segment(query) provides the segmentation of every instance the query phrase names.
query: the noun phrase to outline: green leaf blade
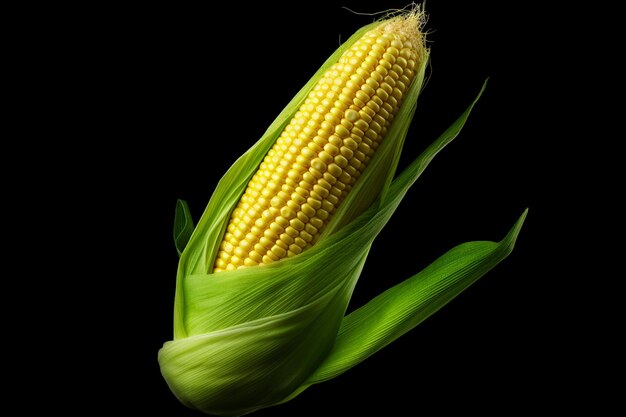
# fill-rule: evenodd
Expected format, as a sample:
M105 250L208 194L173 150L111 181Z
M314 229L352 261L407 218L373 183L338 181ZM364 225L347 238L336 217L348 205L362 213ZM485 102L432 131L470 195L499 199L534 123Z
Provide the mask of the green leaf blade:
M498 243L481 241L464 243L447 252L424 270L381 294L362 307L349 314L342 323L334 348L322 364L307 382L306 386L331 379L350 369L410 330L441 308L504 259L511 253L528 211L527 209L521 216L504 239Z
M193 222L187 202L178 198L175 211L174 228L173 234L175 246L179 256L180 257L190 238L195 227Z

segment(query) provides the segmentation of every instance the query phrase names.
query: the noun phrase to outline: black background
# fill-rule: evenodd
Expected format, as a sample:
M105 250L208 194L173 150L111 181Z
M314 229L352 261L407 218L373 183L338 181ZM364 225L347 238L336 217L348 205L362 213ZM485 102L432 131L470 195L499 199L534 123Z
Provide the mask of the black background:
M500 240L527 206L531 209L513 254L460 296L414 330L340 377L311 388L287 404L257 412L258 416L321 414L429 415L455 411L508 413L560 407L559 395L553 391L568 375L553 339L558 338L557 318L548 308L548 294L537 289L558 278L541 268L550 221L541 190L545 190L544 159L537 150L555 138L556 101L561 88L554 64L560 57L548 24L548 10L525 13L517 2L445 2L434 0L427 4L431 64L427 80L403 153L400 170L457 118L490 76L488 87L460 136L433 161L374 244L349 309L354 309L384 290L417 272L451 247L469 240ZM341 42L374 17L354 14L341 6L363 13L405 7L405 2L380 0L278 5L269 3L191 8L149 5L144 8L103 10L95 31L86 20L83 30L94 35L83 45L86 93L93 108L80 112L97 149L89 149L80 164L86 172L99 173L80 197L90 209L87 221L98 226L87 234L97 236L103 244L102 280L85 286L94 294L94 305L84 306L93 325L79 328L89 349L78 349L72 361L86 364L83 377L63 388L68 397L82 397L91 406L145 415L200 416L177 402L160 375L156 354L161 345L172 337L172 316L177 258L172 239L172 222L176 198L186 199L197 221L222 174L261 134L285 105ZM87 157L96 151L100 158Z

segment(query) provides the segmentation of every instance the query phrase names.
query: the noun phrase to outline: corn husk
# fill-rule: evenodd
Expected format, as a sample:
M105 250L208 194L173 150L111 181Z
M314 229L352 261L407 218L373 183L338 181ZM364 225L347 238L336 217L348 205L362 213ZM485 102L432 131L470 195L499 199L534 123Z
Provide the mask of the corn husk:
M328 380L348 370L414 327L465 289L510 253L525 217L526 211L501 242L469 242L450 250L425 269L375 298L349 315L344 314L374 239L386 224L406 193L437 153L458 135L478 97L460 117L407 168L396 177L396 167L423 83L427 57L423 62L384 141L316 244L299 255L266 265L212 274L212 267L231 213L266 153L321 75L351 45L378 22L362 28L337 50L286 107L260 139L222 177L195 229L185 203L179 202L176 218L175 239L181 256L177 275L174 316L174 340L165 343L158 356L162 374L174 394L187 406L215 415L240 415L292 399L309 386Z

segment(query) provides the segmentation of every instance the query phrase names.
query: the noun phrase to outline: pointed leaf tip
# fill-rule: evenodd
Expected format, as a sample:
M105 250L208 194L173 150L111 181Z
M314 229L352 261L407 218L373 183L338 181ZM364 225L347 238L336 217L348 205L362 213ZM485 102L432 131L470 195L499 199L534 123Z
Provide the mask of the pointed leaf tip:
M187 202L184 200L178 199L176 204L173 235L175 246L179 256L181 255L189 240L194 229L194 225Z
M384 292L344 318L333 349L316 371L300 389L298 393L311 385L331 379L353 367L412 329L449 302L494 267L511 253L528 211L527 208L507 234L500 242L481 241L469 242L460 245L447 252L422 271Z

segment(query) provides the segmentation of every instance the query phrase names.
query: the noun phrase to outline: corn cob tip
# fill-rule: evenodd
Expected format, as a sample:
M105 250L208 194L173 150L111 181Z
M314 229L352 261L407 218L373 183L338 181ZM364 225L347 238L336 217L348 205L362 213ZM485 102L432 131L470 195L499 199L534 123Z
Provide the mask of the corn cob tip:
M408 8L395 11L391 11L386 14L381 21L381 30L385 33L389 33L399 35L404 37L411 42L413 46L418 53L418 59L422 60L427 49L425 44L426 42L426 33L423 31L427 18L422 6L413 2Z

